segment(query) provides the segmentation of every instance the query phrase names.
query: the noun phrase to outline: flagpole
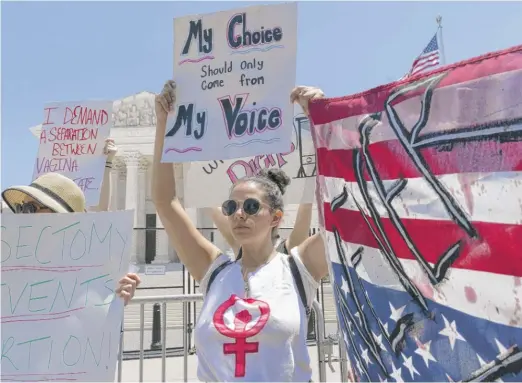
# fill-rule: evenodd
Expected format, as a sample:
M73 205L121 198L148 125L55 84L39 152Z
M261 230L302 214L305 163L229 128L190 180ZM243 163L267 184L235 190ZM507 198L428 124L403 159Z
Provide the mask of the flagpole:
M441 58L441 65L445 65L446 64L446 60L444 46L443 38L442 23L442 16L438 15L436 19L436 21L438 25L438 30L437 30L440 48Z

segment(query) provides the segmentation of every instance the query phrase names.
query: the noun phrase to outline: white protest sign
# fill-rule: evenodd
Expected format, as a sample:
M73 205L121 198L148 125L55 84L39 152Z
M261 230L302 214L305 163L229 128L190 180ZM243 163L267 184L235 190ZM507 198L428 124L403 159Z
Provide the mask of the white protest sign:
M281 168L292 180L285 193L285 203L290 204L312 203L314 199L316 166L315 151L310 133L309 121L303 113L294 116L291 150L284 153L259 155L233 160L216 160L208 162L183 163L184 188L184 202L186 207L196 208L220 206L229 197L230 187L239 179L257 174L263 168Z
M56 172L71 178L84 191L87 206L98 206L105 165L106 157L103 153L105 141L109 136L112 125L112 101L82 101L80 102L68 102L47 104L44 109L44 119L40 135L40 144L33 175L33 180L43 174L50 172Z
M1 380L22 381L71 380L86 381L114 381L118 355L123 306L121 299L114 294L119 279L128 272L132 239L133 211L120 211L116 212L90 213L2 215L1 240L1 307L2 345Z
M177 84L177 99L175 111L168 115L162 162L181 162L239 158L252 155L290 151L293 109L288 96L295 85L296 67L297 3L249 7L205 15L197 15L174 19L174 79Z

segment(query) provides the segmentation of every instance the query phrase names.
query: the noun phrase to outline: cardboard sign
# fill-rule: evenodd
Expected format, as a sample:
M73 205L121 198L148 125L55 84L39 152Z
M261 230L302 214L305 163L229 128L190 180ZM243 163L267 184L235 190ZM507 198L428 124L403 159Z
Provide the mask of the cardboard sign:
M62 174L72 179L83 191L85 195L87 206L98 206L105 165L106 157L103 153L105 141L109 136L112 125L112 101L82 101L77 102L52 103L44 107L44 120L40 135L40 143L33 175L33 180L46 173L55 172Z
M262 154L290 151L293 109L288 96L295 85L296 63L297 3L284 4L252 7L216 13L178 18L174 20L174 79L177 84L177 103L174 112L169 115L162 158L163 162L180 162L229 159Z
M114 295L118 280L128 271L132 236L133 211L72 214L36 214L2 215L1 272L2 380L17 381L69 380L88 381L114 381L123 313L123 302Z

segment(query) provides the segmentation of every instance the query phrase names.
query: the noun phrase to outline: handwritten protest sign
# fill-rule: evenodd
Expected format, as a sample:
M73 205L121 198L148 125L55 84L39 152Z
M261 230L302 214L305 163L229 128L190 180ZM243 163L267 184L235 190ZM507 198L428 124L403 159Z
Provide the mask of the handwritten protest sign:
M188 16L174 20L174 78L177 84L177 104L174 112L169 115L162 160L166 162L180 162L227 159L270 153L286 152L290 150L293 109L288 96L295 85L296 59L297 3L251 7L204 15Z
M18 381L69 380L88 381L113 381L117 361L123 308L122 301L114 295L117 282L128 270L132 233L132 211L73 214L36 214L2 215L1 238L1 308L2 343L1 380Z
M196 208L220 206L229 196L230 187L239 179L257 174L261 169L270 168L279 168L285 171L290 178L291 182L285 193L285 203L289 204L312 203L314 198L316 166L315 153L311 136L309 122L305 115L296 107L296 113L294 117L291 149L283 153L258 155L234 160L218 160L201 162L183 163L184 187L184 202L186 207ZM212 193L207 192L212 189Z
M112 101L83 101L46 104L44 111L44 119L40 135L40 144L37 158L33 174L33 179L48 172L58 172L74 180L84 192L88 206L94 206L98 205L101 186L103 179L106 157L103 153L105 139L109 136L112 125Z

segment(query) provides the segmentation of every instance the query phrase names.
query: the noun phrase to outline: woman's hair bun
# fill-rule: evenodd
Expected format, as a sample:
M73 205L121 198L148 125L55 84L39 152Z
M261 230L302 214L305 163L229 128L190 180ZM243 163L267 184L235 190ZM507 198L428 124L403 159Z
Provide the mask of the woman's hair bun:
M290 184L291 180L286 173L282 170L277 168L271 169L262 169L258 174L258 176L268 179L277 185L283 196L285 193L286 187Z

